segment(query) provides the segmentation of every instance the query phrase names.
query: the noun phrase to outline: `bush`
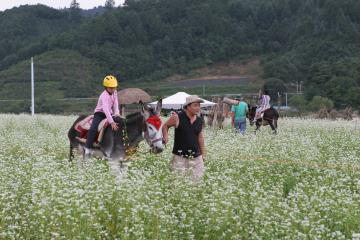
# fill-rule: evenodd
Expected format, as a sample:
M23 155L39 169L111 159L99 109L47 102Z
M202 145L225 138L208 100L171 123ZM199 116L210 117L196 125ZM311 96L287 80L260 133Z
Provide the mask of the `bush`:
M308 109L311 111L317 111L323 108L325 108L329 110L333 108L334 105L332 101L329 99L325 97L318 96L314 96L308 105Z
M303 95L294 95L289 99L289 103L292 107L296 108L300 116L306 109L307 101L305 99Z

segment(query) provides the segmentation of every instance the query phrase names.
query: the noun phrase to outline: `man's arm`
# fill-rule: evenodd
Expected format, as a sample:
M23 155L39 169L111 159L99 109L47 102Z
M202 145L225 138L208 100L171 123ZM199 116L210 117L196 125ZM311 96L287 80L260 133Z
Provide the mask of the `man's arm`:
M168 129L170 128L178 125L178 115L175 113L171 115L169 119L168 119L166 123L165 122L162 128L163 140L166 145L168 141Z
M198 140L200 149L201 156L202 154L203 159L205 159L205 145L203 131L201 131L198 136Z

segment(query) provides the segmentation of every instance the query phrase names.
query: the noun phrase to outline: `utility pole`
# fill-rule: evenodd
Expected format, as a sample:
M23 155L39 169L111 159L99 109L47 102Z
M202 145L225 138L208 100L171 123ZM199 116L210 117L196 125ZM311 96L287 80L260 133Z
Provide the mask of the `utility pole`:
M278 109L280 112L281 100L281 96L279 92L277 93L278 95Z
M34 94L34 66L33 57L31 57L31 114L33 117L35 113L35 109Z
M299 82L297 80L296 85L296 91L298 95L299 93Z

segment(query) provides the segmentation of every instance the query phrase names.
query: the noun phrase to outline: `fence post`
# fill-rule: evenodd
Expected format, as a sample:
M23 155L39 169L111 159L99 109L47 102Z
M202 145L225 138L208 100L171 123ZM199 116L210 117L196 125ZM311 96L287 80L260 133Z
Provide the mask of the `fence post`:
M31 115L34 116L35 112L34 91L34 66L33 57L31 57Z

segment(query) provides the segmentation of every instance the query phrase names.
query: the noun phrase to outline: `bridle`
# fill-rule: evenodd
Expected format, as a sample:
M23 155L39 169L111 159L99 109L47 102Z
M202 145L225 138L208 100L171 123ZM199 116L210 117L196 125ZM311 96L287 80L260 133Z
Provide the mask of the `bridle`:
M152 140L151 141L150 147L153 147L155 143L163 140L163 138L162 137Z
M129 141L127 129L127 120L125 117L124 121L125 120L124 128L122 131L122 139L124 143L125 151L126 156L129 156L134 154L138 152L142 154L147 154L151 152L151 149L148 150L150 151L144 151L146 152L139 151L138 146L130 146ZM143 129L144 135L147 131L147 129L145 126ZM150 147L152 148L154 141L151 141ZM146 127L146 124L145 125Z
M161 120L158 115L155 115L155 114L146 119L146 124L150 124L155 127L157 131L160 131L161 124ZM156 143L163 140L164 139L160 136L159 138L153 139L149 139L150 144L149 144L151 148L154 147L155 143ZM149 137L150 138L149 134L147 134ZM145 131L148 132L148 130Z

